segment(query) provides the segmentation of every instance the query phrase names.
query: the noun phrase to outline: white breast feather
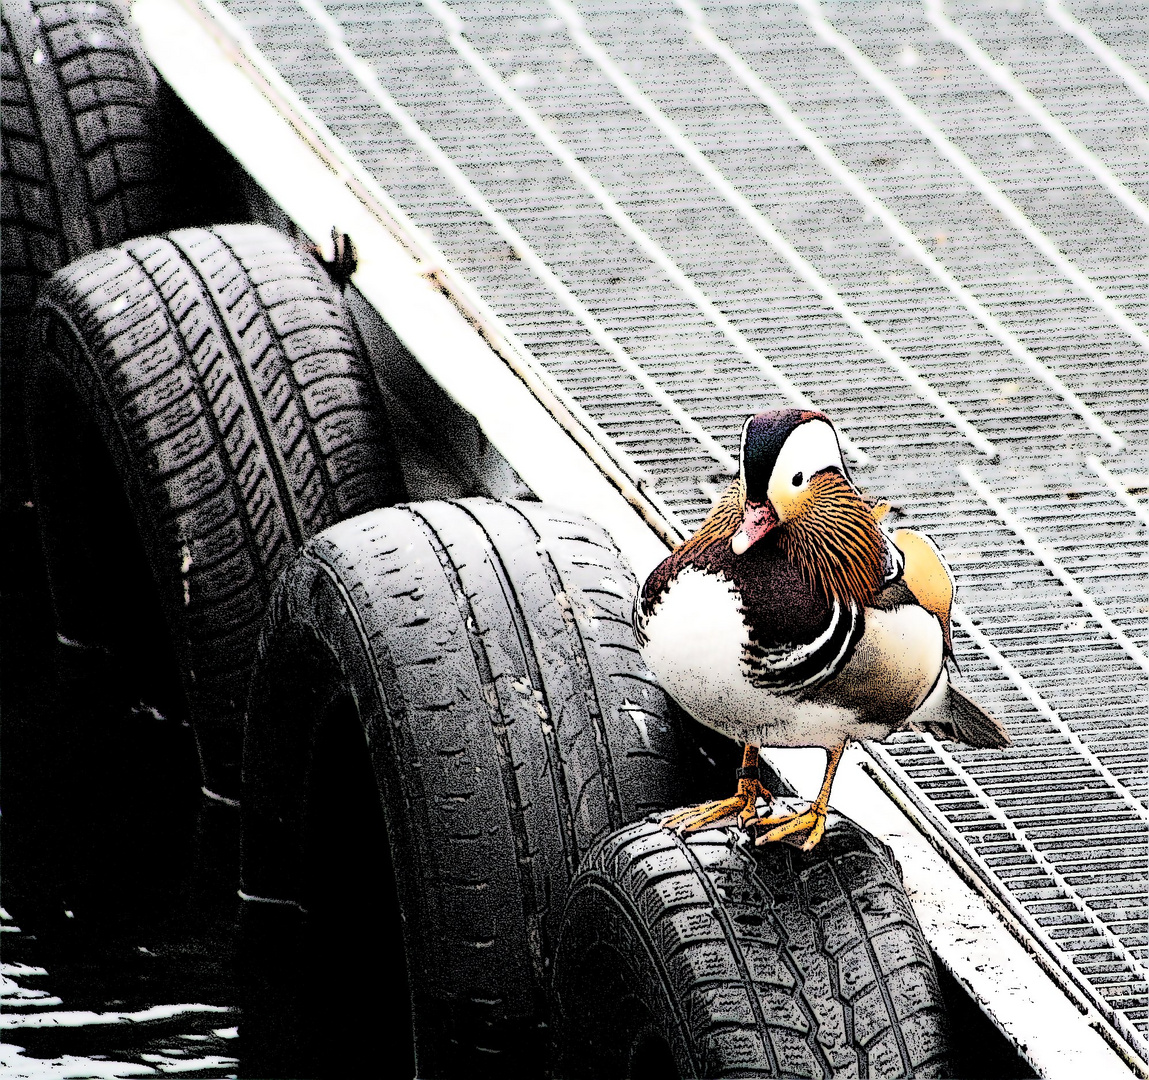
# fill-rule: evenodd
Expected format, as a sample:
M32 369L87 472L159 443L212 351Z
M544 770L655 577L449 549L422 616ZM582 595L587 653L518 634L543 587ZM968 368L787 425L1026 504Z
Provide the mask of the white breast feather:
M749 632L741 612L741 602L732 582L720 576L687 566L673 580L644 624L646 639L641 654L664 688L697 720L739 741L778 746L833 746L845 738L883 738L901 722L862 724L853 709L818 702L816 691L809 700L753 686L743 667L743 653L749 642ZM888 702L891 714L903 716L920 703L936 680L942 663L941 627L935 617L915 605L889 611L865 610L865 634L838 678Z
M770 745L832 746L853 715L844 709L790 698L752 685L743 668L743 651L749 643L748 629L741 614L741 601L732 583L725 578L689 567L681 571L665 593L644 627L648 640L641 650L645 660L667 691L696 719L739 741Z

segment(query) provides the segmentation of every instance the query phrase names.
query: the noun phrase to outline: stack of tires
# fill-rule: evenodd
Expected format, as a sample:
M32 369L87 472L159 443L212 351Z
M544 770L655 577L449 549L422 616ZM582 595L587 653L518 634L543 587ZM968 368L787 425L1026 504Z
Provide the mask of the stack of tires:
M933 964L887 848L849 822L833 819L825 840L810 854L782 845L755 847L740 829L714 829L684 838L659 827L656 814L692 798L696 745L637 654L629 620L636 582L607 535L588 520L537 504L466 500L406 505L349 519L313 539L281 578L264 624L245 729L243 815L248 1037L267 1055L250 1061L253 1074L366 1075L406 1059L406 1075L608 1077L669 1076L944 1076L948 1070L946 1033Z
M733 765L671 706L638 655L629 621L636 580L608 536L592 522L554 507L474 498L408 504L382 396L338 288L313 256L264 225L227 225L155 234L163 192L149 163L163 139L148 108L155 81L114 5L7 0L4 9L4 431L28 434L5 442L5 504L34 512L51 590L57 691L38 734L5 769L36 775L69 844L27 899L103 928L201 900L212 889L240 898L243 1068L246 1075L569 1076L944 1076L950 1063L936 972L887 848L843 819L814 851L753 846L737 828L680 837L657 826L660 813L732 783ZM20 591L8 573L5 602Z
M116 251L112 245L177 224L182 210L172 195L179 147L164 116L161 88L119 3L96 0L5 0L2 12L2 331L0 335L0 602L0 710L4 719L3 816L6 902L24 911L28 926L94 941L88 924L133 923L146 912L161 913L179 891L195 849L195 829L216 827L201 809L201 778L172 636L162 614L171 575L159 530L183 529L154 506L189 480L165 471L157 424L174 423L171 376L149 382L144 353L171 343L157 336L156 317L167 301L143 296L138 247ZM198 595L186 616L201 619ZM241 716L245 672L236 685Z

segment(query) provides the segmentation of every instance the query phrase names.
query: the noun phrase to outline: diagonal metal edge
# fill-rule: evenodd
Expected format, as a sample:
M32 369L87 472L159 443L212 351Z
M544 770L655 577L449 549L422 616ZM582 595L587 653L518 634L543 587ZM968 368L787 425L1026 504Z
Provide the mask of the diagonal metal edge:
M1109 45L1105 42L1086 24L1074 16L1064 5L1061 0L1045 0L1045 14L1066 33L1076 37L1107 66L1124 81L1133 93L1149 104L1149 82L1145 79Z
M687 530L653 490L653 478L631 460L542 367L522 342L499 320L488 304L342 145L322 121L316 117L262 55L236 20L215 0L178 0L181 6L195 19L347 188L421 264L424 275L437 286L573 440L664 543L671 548L686 538Z
M795 0L815 34L840 53L912 126L916 127L978 192L1059 271L1126 333L1145 348L1149 348L1149 334L1068 257L976 163L942 131L906 93L860 49L828 20L819 0ZM1109 432L1117 441L1102 433L1100 427L1094 427L1095 432L1117 450L1124 449L1127 440L1115 432ZM1095 418L1107 430L1107 425Z
M958 47L965 56L1064 147L1066 152L1085 169L1092 173L1098 182L1131 213L1144 224L1149 225L1149 207L1091 150L1028 89L1011 69L994 57L966 30L955 21L946 10L944 0L925 0L926 15L945 40Z

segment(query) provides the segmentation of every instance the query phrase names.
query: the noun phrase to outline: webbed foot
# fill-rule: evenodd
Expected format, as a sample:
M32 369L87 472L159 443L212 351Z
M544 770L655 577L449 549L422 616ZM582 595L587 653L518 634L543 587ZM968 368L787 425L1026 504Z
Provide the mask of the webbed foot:
M826 811L814 803L806 811L774 818L758 819L758 828L767 830L756 838L756 845L786 840L808 831L808 836L799 846L795 840L789 840L804 851L808 851L817 845L824 835L827 817Z
M772 801L771 793L756 779L742 777L739 781L738 794L730 798L709 802L678 810L664 817L660 822L661 827L684 833L696 831L736 815L739 823L744 829L758 820L757 803L759 798Z

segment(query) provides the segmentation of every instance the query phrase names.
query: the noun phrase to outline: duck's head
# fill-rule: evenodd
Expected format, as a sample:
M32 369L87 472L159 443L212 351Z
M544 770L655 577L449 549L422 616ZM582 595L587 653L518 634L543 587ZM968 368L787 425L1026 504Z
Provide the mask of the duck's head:
M745 497L741 526L729 540L734 554L741 556L776 530L783 549L828 595L869 597L880 580L884 561L884 542L867 505L850 481L834 426L824 414L810 410L786 409L760 412L747 419L741 437L740 478Z
M742 527L730 541L735 554L741 554L781 525L800 517L823 486L816 481L827 472L833 472L848 484L848 477L834 426L823 414L807 410L786 409L763 411L749 417L743 427L740 452L740 476L746 499Z

